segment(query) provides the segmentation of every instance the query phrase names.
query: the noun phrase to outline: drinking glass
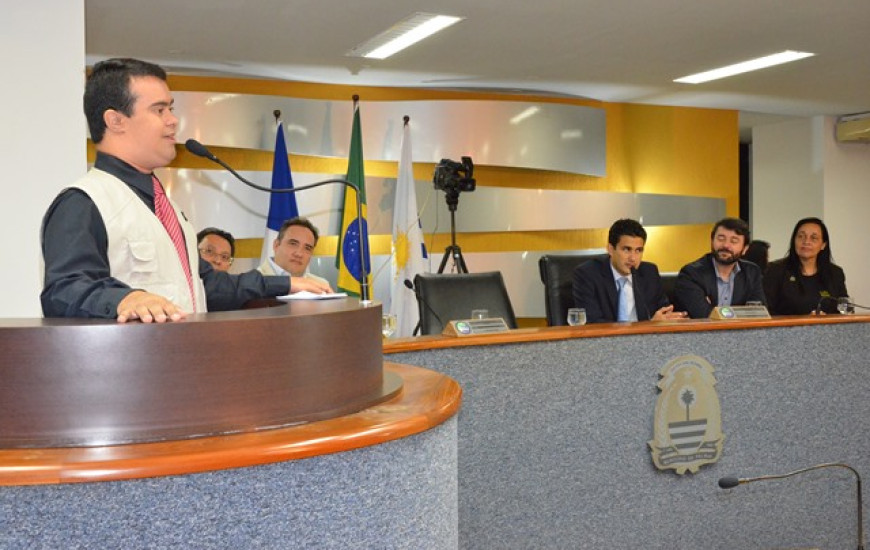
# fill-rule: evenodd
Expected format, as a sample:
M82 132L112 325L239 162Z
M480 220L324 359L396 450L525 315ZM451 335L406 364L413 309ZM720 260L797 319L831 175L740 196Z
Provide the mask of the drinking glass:
M845 314L854 312L854 310L851 306L851 299L847 296L837 298L837 308L840 314Z
M571 326L586 325L586 312L584 308L569 308L567 315L567 323Z
M382 315L382 332L384 339L388 338L394 334L396 330L397 326L397 318L395 314L390 313L386 313Z
M485 319L489 318L489 313L487 309L473 309L471 312L471 319L476 320Z

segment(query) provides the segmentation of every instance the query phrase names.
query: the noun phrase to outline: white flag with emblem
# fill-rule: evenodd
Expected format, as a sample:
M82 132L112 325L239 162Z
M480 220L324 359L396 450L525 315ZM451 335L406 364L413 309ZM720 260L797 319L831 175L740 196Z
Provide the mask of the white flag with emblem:
M392 237L392 266L391 301L390 312L397 315L397 326L395 337L410 337L419 320L419 313L415 294L404 285L405 278L413 282L415 275L426 270L426 252L418 214L411 151L410 127L406 116L403 131L393 214Z

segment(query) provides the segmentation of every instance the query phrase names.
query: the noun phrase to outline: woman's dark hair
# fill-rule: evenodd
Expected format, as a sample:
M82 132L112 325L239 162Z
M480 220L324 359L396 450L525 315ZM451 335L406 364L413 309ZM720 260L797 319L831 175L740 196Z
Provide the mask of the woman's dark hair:
M819 276L822 288L829 289L828 285L831 278L831 272L832 256L827 227L821 219L814 217L807 217L798 221L794 227L790 240L789 250L786 260L786 264L787 268L793 275L801 275L801 265L795 244L795 240L799 230L804 224L813 224L818 225L821 229L823 242L825 246L819 253L816 261L817 265L817 272ZM800 285L800 277L797 277L798 282Z

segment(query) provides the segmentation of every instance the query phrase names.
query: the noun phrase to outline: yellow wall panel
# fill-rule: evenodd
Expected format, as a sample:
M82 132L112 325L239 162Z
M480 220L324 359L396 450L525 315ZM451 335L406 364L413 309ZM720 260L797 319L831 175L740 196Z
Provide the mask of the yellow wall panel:
M739 211L739 153L738 115L736 111L639 105L625 105L625 123L621 128L627 152L625 162L631 175L633 192L701 196L725 198L726 210L729 215L736 215Z

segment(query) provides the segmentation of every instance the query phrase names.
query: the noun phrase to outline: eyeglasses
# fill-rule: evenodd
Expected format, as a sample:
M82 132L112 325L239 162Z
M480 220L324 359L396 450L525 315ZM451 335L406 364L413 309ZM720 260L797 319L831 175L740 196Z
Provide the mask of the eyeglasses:
M202 256L208 259L212 259L219 260L224 263L232 265L234 258L228 254L224 253L219 253L213 248L209 246L198 249Z

